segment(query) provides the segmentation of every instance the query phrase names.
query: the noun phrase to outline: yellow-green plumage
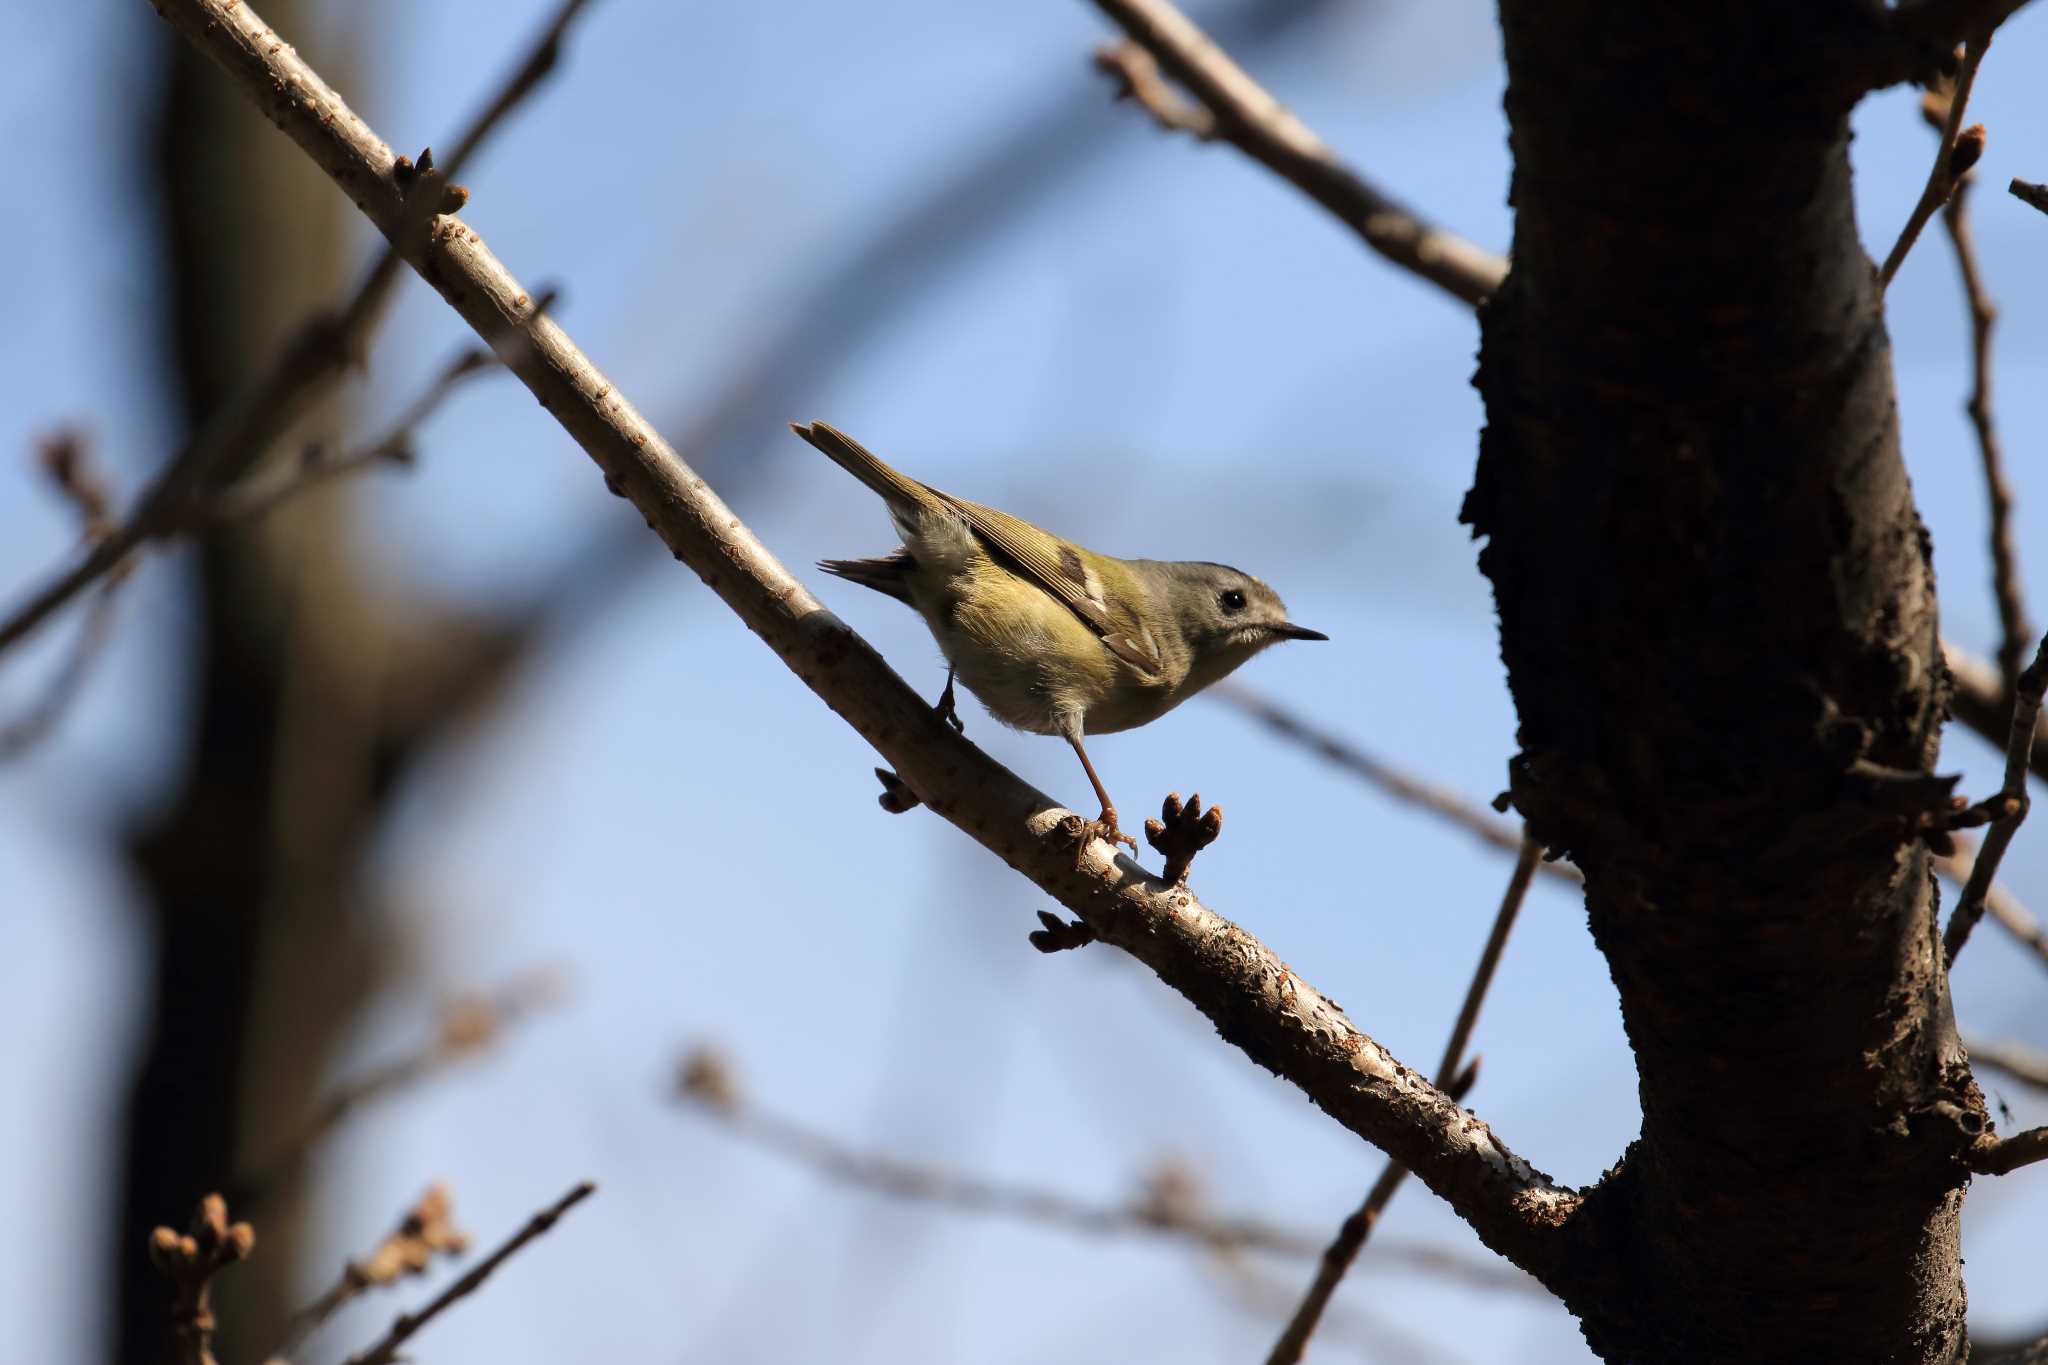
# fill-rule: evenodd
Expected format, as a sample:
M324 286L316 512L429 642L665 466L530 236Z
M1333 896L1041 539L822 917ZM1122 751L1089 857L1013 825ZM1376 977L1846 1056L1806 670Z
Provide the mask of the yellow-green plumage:
M1327 638L1286 621L1283 603L1264 583L1227 566L1200 562L1124 560L1090 551L1008 514L952 496L903 475L829 424L817 423L792 429L884 499L904 548L878 559L822 561L825 570L901 600L922 615L958 677L999 721L1025 731L1064 736L1075 747L1105 807L1104 822L1113 829L1114 811L1081 745L1081 735L1127 729L1148 723L1278 640Z

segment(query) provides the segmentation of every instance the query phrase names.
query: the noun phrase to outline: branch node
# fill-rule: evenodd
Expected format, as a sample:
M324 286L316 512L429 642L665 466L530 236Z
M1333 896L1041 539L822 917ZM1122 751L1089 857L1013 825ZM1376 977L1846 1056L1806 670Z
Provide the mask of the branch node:
M921 800L895 772L883 768L875 768L874 772L884 789L876 798L882 809L892 814L903 814L915 809L922 804Z
M1184 807L1177 793L1169 793L1162 804L1162 819L1148 819L1144 826L1147 842L1167 860L1161 877L1172 886L1185 885L1193 859L1220 836L1223 812L1219 805L1204 811L1199 793L1195 793Z
M1066 921L1048 911L1041 910L1036 913L1043 927L1028 934L1029 943L1040 952L1048 954L1079 948L1097 941L1097 936L1092 928L1080 920Z

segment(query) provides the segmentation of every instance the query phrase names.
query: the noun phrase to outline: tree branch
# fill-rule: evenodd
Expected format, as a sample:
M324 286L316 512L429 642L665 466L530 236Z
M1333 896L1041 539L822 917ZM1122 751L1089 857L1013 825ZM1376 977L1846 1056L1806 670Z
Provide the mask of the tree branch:
M1970 1152L1969 1169L1977 1174L2000 1175L2008 1174L2027 1165L2048 1160L2048 1126L2029 1129L2003 1139L1989 1136Z
M533 1215L521 1229L417 1312L401 1314L381 1340L348 1358L346 1365L393 1365L404 1343L459 1300L476 1291L499 1266L535 1239L549 1231L566 1212L595 1192L595 1184L584 1180L552 1205Z
M2048 931L2005 885L1993 880L1985 893L1985 910L2000 926L2044 964L2048 966ZM1976 845L1960 832L1952 835L1955 851L1935 858L1937 869L1960 887L1967 886L1975 867L1977 852Z
M294 1315L281 1345L271 1355L270 1359L287 1359L296 1354L305 1341L339 1309L372 1288L393 1286L402 1277L424 1275L436 1256L456 1257L466 1250L470 1239L453 1224L451 1193L445 1184L436 1183L407 1211L396 1228L363 1259L347 1261L337 1280L312 1303Z
M1243 683L1227 680L1208 689L1206 695L1228 702L1282 737L1309 749L1322 759L1393 797L1441 816L1491 846L1509 853L1518 853L1525 842L1515 825L1452 791L1395 767ZM1584 877L1573 864L1559 860L1541 860L1536 870L1580 887Z
M2029 800L2026 783L2044 692L2048 692L2048 636L2044 636L2030 665L2020 675L2016 685L2007 750L2005 776L2001 791L1975 809L1993 818L1943 937L1945 960L1951 966L1983 913L1989 890L2000 861L2028 811Z
M833 1182L885 1196L937 1206L961 1213L1011 1218L1089 1236L1147 1235L1184 1242L1224 1256L1249 1251L1305 1259L1320 1254L1323 1242L1316 1234L1255 1217L1214 1214L1205 1207L1193 1175L1175 1163L1163 1163L1144 1179L1138 1196L1115 1205L1091 1202L1052 1188L1001 1181L858 1148L743 1097L723 1056L699 1046L686 1055L679 1072L678 1095L689 1106L742 1139L795 1162ZM1411 1270L1458 1279L1484 1289L1543 1292L1533 1280L1513 1268L1469 1259L1433 1247L1410 1245L1380 1248Z
M2008 687L2020 672L2027 643L2034 633L2027 619L2012 522L2013 494L2006 473L1993 413L1991 343L1998 312L1983 282L1967 213L1968 197L1975 178L1967 175L1960 180L1942 215L1955 253L1971 321L1972 387L1966 408L1977 437L1989 508L1989 543L1993 567L1993 591L2001 627L1998 662L2001 678Z
M384 251L341 311L310 316L279 350L274 365L208 421L191 442L157 475L126 519L95 541L82 558L0 622L0 653L27 636L68 601L152 541L187 530L193 502L219 482L252 467L361 360L371 335L384 317L402 259L395 244ZM443 190L460 190L447 183L555 65L563 33L589 0L563 0L554 17L524 61L456 140L456 150L438 172L399 157L400 172L417 192L407 231L415 234L434 218Z
M2032 1088L2048 1093L2048 1055L2033 1050L2016 1043L1989 1042L1973 1038L1965 1044L1973 1066L1988 1067Z
M1982 152L1984 134L1981 126L1974 129L1975 139L1963 138L1960 125L1976 75L1990 41L1989 29L1969 37L1941 131L1941 140L1922 192L1878 274L1878 288L1880 295L1889 284L1929 218L1949 200L1963 174Z
M2000 749L2007 747L2013 700L1995 665L1945 639L1941 645L1944 664L1953 682L1952 707L1955 718ZM2036 778L2048 780L2048 744L2038 735L2029 769Z
M1564 1273L1556 1234L1579 1200L1508 1150L1484 1125L1395 1059L1256 939L1193 897L1158 882L1096 840L1078 864L1062 827L1074 817L950 730L867 644L812 598L548 317L537 316L531 297L465 222L438 216L418 243L404 239L407 210L389 148L245 5L231 0L157 0L157 7L321 166L480 335L520 329L529 343L508 363L670 548L932 807L1082 917L1101 938L1131 952L1211 1018L1225 1038L1295 1085L1345 1126L1411 1167L1506 1257L1541 1277Z
M1358 233L1371 248L1390 261L1474 306L1494 291L1507 273L1503 258L1431 224L1360 177L1168 0L1095 0L1099 8L1206 109L1211 119L1206 133L1177 106L1158 102L1164 90L1135 81L1128 63L1098 57L1164 126L1183 128L1230 143L1292 183ZM1176 111L1170 119L1161 109Z
M433 1037L395 1060L372 1069L334 1089L288 1145L261 1166L238 1176L228 1190L236 1206L263 1205L298 1168L311 1151L361 1106L413 1086L447 1068L488 1048L511 1026L560 1000L562 988L558 973L545 970L525 973L487 992L460 996L446 1004Z
M1310 1339L1335 1292L1408 1174L1406 1166L1391 1162L1326 1250L1314 1281L1269 1354L1266 1365L1292 1365L1301 1360ZM1473 1068L1459 1076L1465 1050L1504 948L1541 858L1541 846L1524 836L1517 860L1435 1076L1460 1100L1474 1079Z

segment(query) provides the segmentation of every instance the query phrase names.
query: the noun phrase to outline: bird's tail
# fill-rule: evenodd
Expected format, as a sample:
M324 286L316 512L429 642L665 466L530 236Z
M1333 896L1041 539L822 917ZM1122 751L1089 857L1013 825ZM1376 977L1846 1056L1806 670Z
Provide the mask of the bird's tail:
M856 441L823 421L807 425L791 423L792 430L886 500L892 509L944 510L944 505L929 488L897 471ZM878 561L849 561L853 563L882 562Z
M909 591L909 581L917 565L908 550L899 550L887 556L865 559L819 561L818 566L823 571L859 584L913 606Z

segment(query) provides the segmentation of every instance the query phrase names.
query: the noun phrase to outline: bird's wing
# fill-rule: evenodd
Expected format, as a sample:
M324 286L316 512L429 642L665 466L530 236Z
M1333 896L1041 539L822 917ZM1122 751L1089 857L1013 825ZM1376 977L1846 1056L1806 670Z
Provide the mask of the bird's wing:
M1092 584L1085 564L1075 548L1029 523L1005 513L923 486L962 515L976 535L999 557L1069 609L1101 638L1106 648L1143 673L1158 674L1162 663L1150 642L1122 629L1109 614L1099 580Z
M795 432L880 495L893 509L942 506L960 514L983 543L997 556L1064 605L1097 634L1112 653L1146 674L1158 674L1163 666L1155 649L1144 636L1122 629L1110 615L1098 581L1091 590L1087 568L1074 548L1027 522L994 509L960 499L901 474L849 436L824 422L791 425Z

